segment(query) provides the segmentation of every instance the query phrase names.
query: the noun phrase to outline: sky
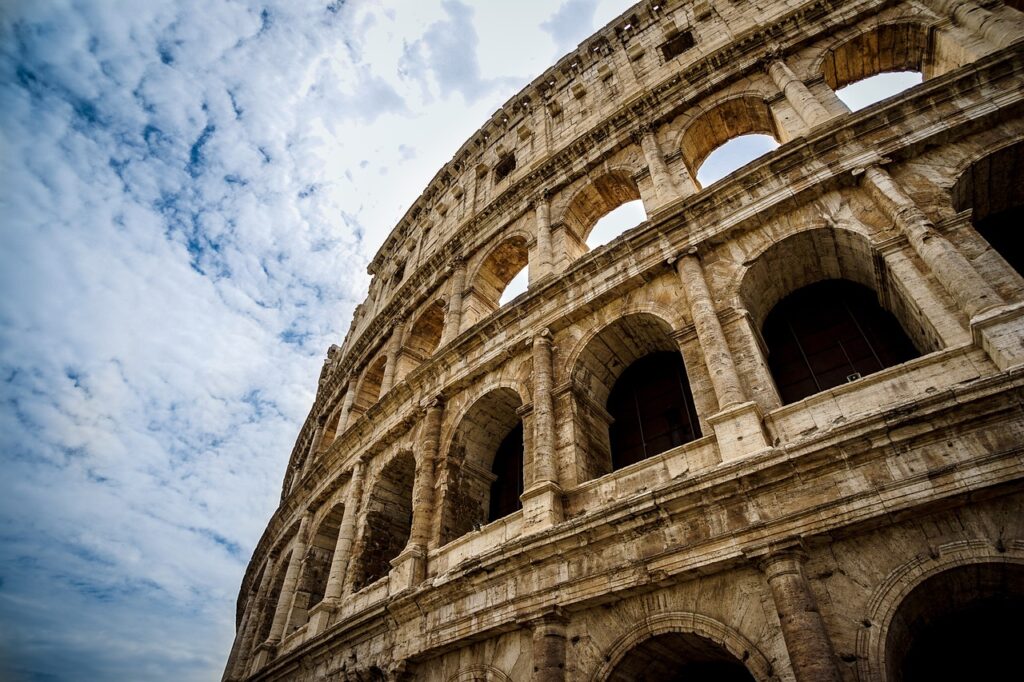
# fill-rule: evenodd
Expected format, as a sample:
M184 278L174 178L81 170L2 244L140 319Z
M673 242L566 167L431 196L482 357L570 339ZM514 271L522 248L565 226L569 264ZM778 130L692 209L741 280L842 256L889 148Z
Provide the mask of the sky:
M441 166L500 105L560 57L631 4L628 0L519 0L508 2L446 0L222 1L0 0L0 400L0 678L11 682L65 680L218 680L234 635L235 600L248 559L277 503L290 449L311 404L326 348L341 341L370 281L364 268L387 234ZM634 206L613 232L643 219Z

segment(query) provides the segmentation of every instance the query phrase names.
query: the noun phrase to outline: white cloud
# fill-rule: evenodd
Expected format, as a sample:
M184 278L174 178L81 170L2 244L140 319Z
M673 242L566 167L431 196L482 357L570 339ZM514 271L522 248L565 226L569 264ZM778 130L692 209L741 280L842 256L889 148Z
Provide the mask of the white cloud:
M5 474L0 492L0 675L6 679L211 679L219 676L233 636L234 602L245 564L274 507L293 440L311 402L325 348L343 338L353 309L365 293L367 260L430 178L492 111L550 63L573 31L560 29L556 40L540 26L556 14L563 24L574 18L550 3L370 2L208 2L80 3L56 1L10 5L0 19L0 174L3 248L0 252L0 444ZM581 38L590 33L607 0L572 27Z

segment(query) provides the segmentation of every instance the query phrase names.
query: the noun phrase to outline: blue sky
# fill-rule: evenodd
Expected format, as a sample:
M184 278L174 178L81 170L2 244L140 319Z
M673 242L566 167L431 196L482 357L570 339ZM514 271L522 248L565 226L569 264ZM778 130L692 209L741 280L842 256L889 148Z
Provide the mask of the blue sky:
M0 678L7 680L206 680L219 678L233 636L235 596L249 555L276 504L290 448L309 407L326 348L341 341L368 284L365 265L392 226L457 147L509 96L630 4L627 0L527 0L469 3L452 0L277 2L83 2L9 2L0 10L0 223L4 245L0 252L0 459Z

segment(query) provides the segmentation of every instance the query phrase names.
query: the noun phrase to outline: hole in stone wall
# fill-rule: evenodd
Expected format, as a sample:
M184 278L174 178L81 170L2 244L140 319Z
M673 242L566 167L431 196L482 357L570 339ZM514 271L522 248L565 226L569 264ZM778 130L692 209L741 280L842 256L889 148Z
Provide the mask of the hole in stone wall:
M588 248L593 249L611 241L626 231L646 221L647 217L641 200L633 200L625 203L612 210L597 221L587 237L586 244Z
M503 156L494 167L494 172L495 182L498 182L508 176L516 167L516 158L514 154L510 153Z
M309 610L322 601L326 590L331 565L345 507L340 504L334 507L321 522L308 545L296 591L289 620L289 631L294 631L307 622Z
M761 134L750 134L736 137L726 142L710 153L701 165L697 173L697 180L702 187L706 187L778 147L778 142L770 136Z
M690 31L682 31L668 40L660 47L665 60L668 61L681 54L694 46L695 42L693 35Z
M498 303L499 307L507 304L521 294L527 291L528 287L528 267L523 267L509 282L502 293Z
M725 647L711 640L692 633L671 632L652 637L642 642L629 651L616 666L607 679L611 682L623 682L641 680L645 682L673 682L680 679L689 682L754 682L754 678L741 662L736 659Z
M921 72L906 71L908 72L891 72L878 74L850 84L836 91L836 95L854 112L878 102L898 94L921 83L923 79Z
M390 563L406 546L411 531L412 513L412 497L415 473L415 459L411 453L400 453L384 466L368 497L360 558L355 571L353 585L356 591L387 575L391 568Z
M790 403L870 374L911 359L920 355L894 316L879 305L874 292L865 286L842 280L826 280L802 288L790 294L777 304L764 321L763 335L768 351L768 363L783 403Z

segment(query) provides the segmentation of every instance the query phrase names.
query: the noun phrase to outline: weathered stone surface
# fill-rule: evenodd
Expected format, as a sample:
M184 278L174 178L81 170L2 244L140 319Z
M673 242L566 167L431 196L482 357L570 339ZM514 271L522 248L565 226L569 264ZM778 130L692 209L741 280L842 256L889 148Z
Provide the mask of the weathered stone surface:
M999 228L1019 227L1024 196L1024 20L1019 3L948 1L670 0L637 4L517 94L455 154L399 223L369 267L374 279L342 347L329 351L316 399L286 470L281 502L251 560L238 599L237 634L224 675L229 680L652 680L679 673L768 681L914 679L929 630L915 622L949 622L965 609L998 623L997 603L1024 604L1024 285L1020 253L997 240ZM782 404L775 352L762 332L773 310L795 292L830 279L863 286L898 323L918 356ZM697 422L691 438L672 437L640 461L615 469L611 397L626 369L647 355L680 352ZM732 137L754 132L775 136L781 147L704 189L693 178L706 155ZM921 70L925 83L860 112L848 112L833 90L881 71ZM602 214L639 197L649 220L589 253L586 238ZM529 291L499 308L504 285L525 265L531 270ZM501 470L502 454L522 425L522 471ZM522 489L522 508L493 520L492 498Z

